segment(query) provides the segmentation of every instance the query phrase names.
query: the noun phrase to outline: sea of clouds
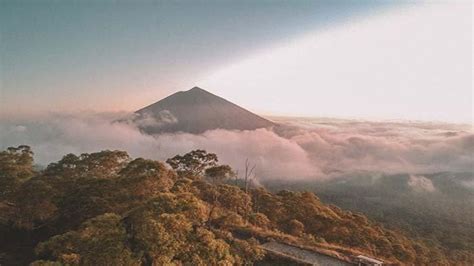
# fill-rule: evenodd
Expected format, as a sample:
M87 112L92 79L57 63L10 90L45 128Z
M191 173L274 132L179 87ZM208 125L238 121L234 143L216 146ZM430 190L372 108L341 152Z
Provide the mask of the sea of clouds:
M144 134L131 123L113 122L129 115L124 113L83 113L79 114L53 114L21 119L0 119L0 149L21 144L30 145L35 153L35 160L38 164L45 165L58 160L67 153L79 154L109 149L127 151L131 156L162 160L197 149L203 149L217 154L221 162L228 164L241 172L247 158L251 164L256 165L256 174L259 179L321 179L356 173L368 172L390 174L405 173L420 174L449 171L456 172L473 172L474 158L474 134L470 125L422 122L390 121L372 121L319 118L270 118L280 125L270 129L261 129L250 131L211 130L199 135L185 133L165 134L154 136Z

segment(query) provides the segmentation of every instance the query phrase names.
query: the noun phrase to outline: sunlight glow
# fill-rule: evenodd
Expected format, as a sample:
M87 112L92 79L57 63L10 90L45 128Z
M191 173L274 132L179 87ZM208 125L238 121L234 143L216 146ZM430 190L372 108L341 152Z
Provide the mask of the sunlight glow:
M470 122L472 118L471 27L471 11L468 3L449 4L420 4L394 10L309 34L296 40L289 41L221 69L197 84L259 113L274 114L316 116L335 116L377 118L391 118L461 122Z

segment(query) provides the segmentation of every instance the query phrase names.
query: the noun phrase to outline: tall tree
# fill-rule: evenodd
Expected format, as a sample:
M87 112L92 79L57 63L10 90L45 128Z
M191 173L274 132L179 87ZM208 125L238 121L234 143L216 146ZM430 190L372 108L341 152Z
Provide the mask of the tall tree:
M203 176L206 169L212 167L217 166L218 160L217 155L213 153L208 153L204 150L195 150L183 155L177 155L172 158L168 159L166 162L175 170L182 176L194 178Z
M216 166L208 168L205 171L205 177L215 184L221 183L227 179L234 177L236 175L232 169L229 165L219 165L221 166Z
M6 150L0 152L0 200L4 199L10 195L14 191L18 188L21 183L29 179L34 175L33 162L33 153L30 147L25 145L21 145L17 147L10 147Z

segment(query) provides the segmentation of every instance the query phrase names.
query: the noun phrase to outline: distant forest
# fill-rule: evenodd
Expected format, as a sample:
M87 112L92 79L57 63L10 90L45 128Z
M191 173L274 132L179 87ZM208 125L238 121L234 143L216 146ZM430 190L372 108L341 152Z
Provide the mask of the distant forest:
M306 181L302 182L274 181L264 183L265 187L273 191L277 191L282 188L297 190L307 190L315 192L323 202L333 204L345 209L364 213L369 217L389 227L402 229L413 237L422 238L434 245L454 253L459 252L467 252L474 253L474 190L468 185L474 182L474 173L443 172L442 173L428 174L422 175L434 185L434 191L422 191L414 189L409 184L411 175L403 174L373 177L368 174L343 178L337 178L321 181Z
M104 151L79 155L67 154L60 161L50 164L44 169L35 169L32 150L27 146L18 146L0 152L0 265L237 265L263 264L271 259L259 245L270 240L320 250L340 256L363 254L384 260L388 264L435 265L474 265L474 254L468 247L440 245L393 228L389 229L363 215L323 203L313 192L294 192L287 190L273 192L252 184L248 174L239 178L230 166L219 164L218 156L200 149L168 159L166 163L142 158L132 158L124 151Z

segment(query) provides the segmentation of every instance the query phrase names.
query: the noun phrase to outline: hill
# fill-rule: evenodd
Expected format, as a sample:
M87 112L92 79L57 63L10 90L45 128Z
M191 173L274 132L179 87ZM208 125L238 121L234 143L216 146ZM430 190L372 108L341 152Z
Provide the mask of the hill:
M275 181L263 182L267 189L277 191L283 188L298 191L313 191L320 197L323 202L336 205L347 210L364 213L370 218L383 224L389 228L398 228L415 238L421 238L435 246L445 250L453 257L474 254L474 191L472 187L474 177L473 173L464 173L442 172L442 173L418 175L403 174L391 175L376 175L364 174L335 178L319 181Z
M149 134L153 134L175 132L185 132L197 134L202 133L208 130L218 129L237 130L251 130L273 126L274 124L270 121L248 111L241 107L198 87L195 87L187 91L181 91L171 95L155 103L136 111L132 120L141 130Z
M322 203L316 195L310 192L294 192L285 190L273 193L263 188L250 188L237 179L231 168L226 165L219 165L217 155L198 150L167 160L168 166L162 162L131 157L124 151L106 151L80 155L68 154L59 161L38 172L33 171L32 151L26 145L0 152L0 247L0 264L5 265L25 265L33 261L33 265L203 265L246 265L272 263L275 259L265 254L262 243L273 241L345 260L362 254L381 259L389 264L429 265L438 264L468 265L474 261L469 255L451 257L435 246L407 236L402 232L387 229L362 215Z

